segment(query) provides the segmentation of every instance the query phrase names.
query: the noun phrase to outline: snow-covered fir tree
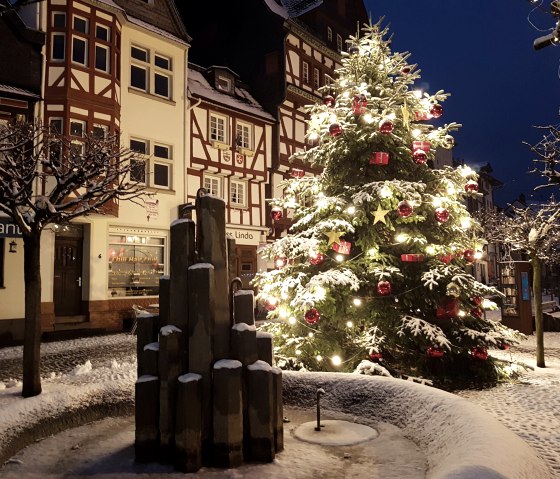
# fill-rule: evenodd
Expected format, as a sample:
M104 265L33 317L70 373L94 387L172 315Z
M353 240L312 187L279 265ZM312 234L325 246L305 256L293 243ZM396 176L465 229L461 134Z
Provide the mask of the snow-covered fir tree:
M294 220L288 235L263 249L264 256L276 264L276 269L256 275L260 300L269 311L266 329L276 333L277 354L281 367L314 370L352 370L363 360L380 361L387 369L409 374L441 373L460 370L465 373L497 370L486 349L516 343L519 334L485 318L484 309L492 304L483 298L498 291L478 282L467 271L484 249L479 226L465 208L466 196L479 194L476 173L469 167L432 169L436 149L453 147L451 132L461 126L453 122L436 128L428 121L443 114L442 102L449 96L441 90L432 95L413 89L420 72L408 62L409 54L391 53L387 29L378 24L366 27L360 37L351 38L336 79L324 89L324 102L309 107L308 138L315 145L294 157L324 169L319 177L297 177L284 182L284 197L271 200L273 220L289 214Z

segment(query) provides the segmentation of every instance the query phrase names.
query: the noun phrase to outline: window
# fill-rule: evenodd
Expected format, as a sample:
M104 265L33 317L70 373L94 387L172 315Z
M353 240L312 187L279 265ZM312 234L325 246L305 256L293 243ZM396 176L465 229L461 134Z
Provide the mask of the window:
M313 73L313 82L314 88L319 88L320 86L320 71L318 68L314 68Z
M304 61L302 63L302 76L303 82L308 83L309 83L309 63Z
M70 133L72 136L76 136L80 137L84 136L85 128L85 121L77 120L71 120L70 123Z
M86 56L87 52L87 40L80 37L75 37L75 35L72 39L72 60L73 62L87 66Z
M171 188L171 178L172 168L171 159L172 161L171 152L171 147L169 146L159 144L155 144L153 153L154 159L153 185L157 187L167 188Z
M221 178L216 176L209 175L205 173L203 181L203 186L206 191L210 194L221 198Z
M247 203L246 193L247 185L245 182L234 180L230 180L230 202L232 206L245 207Z
M70 146L70 156L73 157L83 157L85 153L85 147L84 143L76 141L73 141Z
M153 54L153 61L149 50L139 47L131 46L131 87L139 89L170 100L172 96L172 59L158 54Z
M51 56L52 60L59 61L65 60L65 33L52 33L52 51Z
M73 19L73 29L78 32L86 34L88 33L88 21L82 17L74 16Z
M251 129L249 125L241 123L236 123L236 145L241 148L250 149L252 148L251 135Z
M108 27L101 25L96 25L96 31L95 35L97 39L109 42L110 36L110 30Z
M130 160L130 177L131 181L142 183L146 183L146 160L142 159L137 156L136 158ZM141 155L145 155L149 154L149 146L147 141L143 140L135 139L130 139L130 150Z
M226 92L231 93L232 89L231 87L232 85L231 79L228 78L223 76L219 75L216 81L216 85L218 89Z
M108 47L101 45L95 45L95 67L96 69L104 72L109 73L109 65L110 51Z
M226 130L226 118L218 115L210 114L210 139L213 141L217 141L223 143L227 143Z
M333 38L333 32L331 27L327 27L327 38L329 42L331 42Z
M66 26L66 14L63 12L53 12L53 27L58 28L65 28Z
M107 126L103 125L97 125L97 124L93 126L92 135L95 139L102 140L104 140L108 138L108 133L109 129Z
M59 135L63 134L63 119L61 118L51 118L49 121L50 130L52 134L56 134Z
M340 34L337 34L337 51L340 52L341 52L343 48L342 49L343 45L342 38Z
M113 297L138 296L157 295L159 291L159 279L165 273L166 237L162 235L160 231L156 231L146 234L145 228L141 231L130 229L125 230L115 229L109 232L108 245L108 280L109 294Z

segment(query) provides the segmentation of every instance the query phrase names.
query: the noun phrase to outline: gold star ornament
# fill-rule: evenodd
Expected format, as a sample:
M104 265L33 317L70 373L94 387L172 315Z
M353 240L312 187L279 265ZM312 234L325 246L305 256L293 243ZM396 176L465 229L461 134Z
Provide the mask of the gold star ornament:
M386 220L385 216L391 211L389 210L383 210L379 204L377 208L377 209L374 213L374 225L379 222L384 222L382 223L386 224Z
M323 233L328 237L328 241L327 246L329 246L334 243L339 244L340 244L341 240L340 238L344 233L345 232L341 232L331 231L332 232Z

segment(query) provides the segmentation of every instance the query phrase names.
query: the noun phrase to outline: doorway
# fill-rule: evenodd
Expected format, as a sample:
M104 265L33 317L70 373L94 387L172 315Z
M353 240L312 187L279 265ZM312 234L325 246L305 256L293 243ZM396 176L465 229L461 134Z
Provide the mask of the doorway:
M257 265L256 246L244 245L236 245L237 265L237 276L242 280L244 289L255 289L250 285L257 271Z
M55 317L77 317L82 314L82 273L83 239L83 229L81 225L65 226L55 237L54 285L53 297ZM75 321L84 320L85 317L79 319L75 318Z

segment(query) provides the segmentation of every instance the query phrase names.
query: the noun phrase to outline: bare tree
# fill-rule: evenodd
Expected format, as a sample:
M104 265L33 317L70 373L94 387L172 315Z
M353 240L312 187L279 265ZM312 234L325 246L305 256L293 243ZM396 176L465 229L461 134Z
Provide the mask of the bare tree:
M547 184L536 186L535 190L552 186L560 187L560 171L558 171L558 163L560 159L560 131L557 126L550 125L548 126L537 126L538 129L548 130L547 134L544 135L542 140L534 145L524 142L538 158L532 161L537 165L531 172L540 174L547 179Z
M505 258L512 258L512 252L518 252L526 254L530 259L533 271L533 288L535 312L535 325L537 344L537 367L545 367L542 304L542 289L541 278L543 262L559 262L560 205L552 200L550 202L536 207L518 208L512 207L512 215L507 215L502 212L489 212L484 215L481 221L485 231L485 238L490 242L500 243L505 250Z
M97 138L93 136L86 136L79 142L72 141L36 123L15 122L0 125L0 211L13 219L23 232L24 254L25 307L25 322L23 368L23 397L30 397L41 393L40 367L41 305L40 244L42 230L49 224L64 224L75 218L93 213L105 214L108 207L120 198L140 202L144 193L144 185L130 180L130 171L135 165L132 161L133 154L119 146L118 138Z

